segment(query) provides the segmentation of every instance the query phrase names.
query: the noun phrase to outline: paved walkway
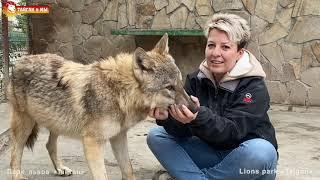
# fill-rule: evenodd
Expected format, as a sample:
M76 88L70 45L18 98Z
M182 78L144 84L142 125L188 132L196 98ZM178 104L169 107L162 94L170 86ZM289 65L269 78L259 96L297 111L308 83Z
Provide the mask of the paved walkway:
M9 128L10 124L10 123L8 119L9 118L9 114L8 105L5 103L0 103L0 134L7 130Z
M277 136L279 143L279 150L280 156L278 168L278 180L320 180L320 111L306 112L292 112L273 110L269 113L277 132ZM56 180L60 179L67 180L86 180L91 178L83 155L82 146L79 141L63 137L59 138L59 153L67 166L73 169L74 175L65 178L61 178L54 175L53 168L45 147L48 135L48 131L42 128L39 138L35 145L33 152L25 149L22 161L22 166L25 176L34 180ZM146 121L139 124L130 130L128 135L129 139L129 151L133 166L138 180L145 180L150 179L155 172L161 168L160 164L156 160L147 147L146 142L146 135L150 127L156 125L152 122ZM110 180L121 180L120 171L114 158L109 144L108 143L105 154L105 162ZM0 153L0 180L10 179L9 163L10 159L9 151ZM0 104L0 133L8 127L8 111L5 104ZM0 147L1 145L1 137L0 139Z

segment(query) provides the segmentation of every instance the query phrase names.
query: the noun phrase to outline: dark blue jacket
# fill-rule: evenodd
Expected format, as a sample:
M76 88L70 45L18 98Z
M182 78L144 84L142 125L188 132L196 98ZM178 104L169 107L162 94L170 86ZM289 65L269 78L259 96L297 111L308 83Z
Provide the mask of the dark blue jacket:
M199 70L188 75L186 79L185 88L188 94L199 98L200 104L200 109L195 120L188 124L182 124L170 116L168 119L163 121L157 120L157 124L163 126L167 132L175 136L180 137L196 136L200 138L216 149L224 150L236 148L241 143L247 140L255 138L262 138L273 144L276 149L278 148L277 142L275 134L275 130L269 119L267 112L269 108L269 104L270 98L263 77L255 76L244 77L227 82L221 85L216 85Z

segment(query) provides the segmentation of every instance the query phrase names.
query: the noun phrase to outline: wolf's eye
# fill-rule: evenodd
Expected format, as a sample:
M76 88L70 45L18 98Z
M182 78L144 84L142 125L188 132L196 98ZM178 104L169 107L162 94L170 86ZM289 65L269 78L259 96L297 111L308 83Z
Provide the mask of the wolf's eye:
M174 86L170 85L165 88L169 90L169 91L173 91L174 90Z

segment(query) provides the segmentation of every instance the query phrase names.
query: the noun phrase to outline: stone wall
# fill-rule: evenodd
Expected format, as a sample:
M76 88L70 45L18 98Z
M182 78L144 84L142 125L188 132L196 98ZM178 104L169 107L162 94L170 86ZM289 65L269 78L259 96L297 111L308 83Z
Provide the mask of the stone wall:
M261 62L267 74L267 83L271 97L273 103L309 106L320 106L320 0L314 0L56 0L54 4L51 0L32 0L39 5L39 1L50 5L52 11L47 17L41 16L32 16L33 25L32 38L34 53L45 52L54 52L62 55L69 59L73 59L84 63L88 63L122 51L131 51L137 46L142 46L149 50L160 37L156 36L110 36L110 29L123 29L127 28L144 29L166 29L170 28L181 29L202 29L210 16L217 12L227 12L237 14L247 19L250 24L252 32L252 39L248 48ZM170 50L184 75L197 68L198 64L203 60L204 56L205 41L204 37L170 37Z
M118 1L101 0L31 0L30 5L49 5L50 9L50 13L47 15L30 15L31 27L31 53L36 54L46 52L56 53L63 56L68 59L80 62L85 64L114 55L123 51L133 51L135 48L135 42L134 37L127 36L112 36L110 30L117 28L119 12L118 11Z

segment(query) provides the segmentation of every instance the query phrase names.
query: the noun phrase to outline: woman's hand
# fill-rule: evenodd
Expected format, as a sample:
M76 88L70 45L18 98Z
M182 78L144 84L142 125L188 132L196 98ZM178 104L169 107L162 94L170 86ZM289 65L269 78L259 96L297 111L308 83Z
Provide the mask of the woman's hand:
M189 123L194 120L197 116L198 112L197 111L194 115L185 105L180 106L180 108L179 109L178 105L171 105L169 111L172 117L173 117L180 122L184 124ZM191 99L196 103L197 107L200 107L200 103L197 97L191 96Z
M168 117L168 110L163 108L154 108L149 111L149 116L158 120L166 120Z

